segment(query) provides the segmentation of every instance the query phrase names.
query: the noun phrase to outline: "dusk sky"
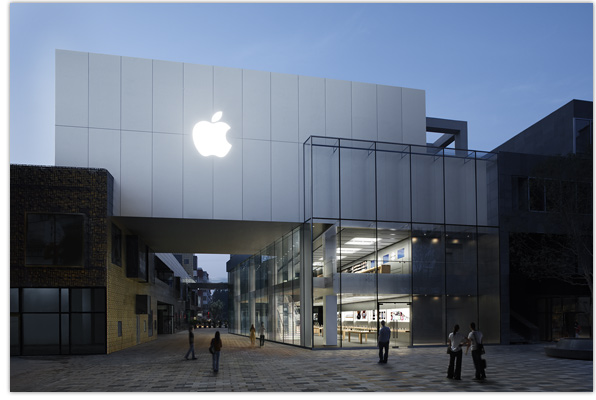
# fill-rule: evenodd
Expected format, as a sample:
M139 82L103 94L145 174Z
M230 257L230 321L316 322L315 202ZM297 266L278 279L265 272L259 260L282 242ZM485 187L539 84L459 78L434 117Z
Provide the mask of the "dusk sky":
M60 49L259 70L422 89L426 91L427 116L468 121L469 148L489 151L573 99L593 100L593 7L592 3L401 4L227 4L11 3L9 10L9 110L9 163L54 165L54 100L55 50Z

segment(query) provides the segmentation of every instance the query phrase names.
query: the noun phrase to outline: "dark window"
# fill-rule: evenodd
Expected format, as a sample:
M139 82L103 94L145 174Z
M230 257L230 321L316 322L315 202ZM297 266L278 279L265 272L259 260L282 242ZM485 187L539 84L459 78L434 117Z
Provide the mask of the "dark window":
M588 153L592 148L592 120L580 119L575 119L575 153Z
M122 337L122 321L118 321L117 331L118 335L118 337Z
M112 263L122 267L122 234L120 229L116 225L112 224L112 229L111 233L112 239L112 244L111 242L112 250L111 255L112 259Z
M553 180L545 180L545 189L546 211L549 212L561 212L563 206L562 197L562 185L561 181Z
M84 215L78 214L41 214L31 213L27 215L26 265L84 266Z
M579 182L577 185L577 204L578 212L582 214L592 214L593 210L592 205L592 184L590 183Z
M543 179L529 178L529 201L530 211L545 211L545 187Z
M561 191L559 199L561 208L561 210L573 213L577 213L577 185L575 182L567 181L561 181Z

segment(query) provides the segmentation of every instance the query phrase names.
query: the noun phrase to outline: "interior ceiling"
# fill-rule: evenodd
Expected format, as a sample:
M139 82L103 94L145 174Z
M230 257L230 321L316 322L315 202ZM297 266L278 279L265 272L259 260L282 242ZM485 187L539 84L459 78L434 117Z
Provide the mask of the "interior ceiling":
M342 252L337 254L343 257L340 261L342 266L348 266L354 262L368 256L377 250L380 252L385 248L401 241L410 236L409 226L405 225L403 226L396 226L396 229L380 228L376 230L368 228L343 228L340 232L338 238L341 238L340 244ZM354 238L375 238L379 241L366 244L363 243L352 245L347 243ZM313 259L319 262L323 257L323 249L320 242L319 246L315 248ZM353 253L349 252L350 247L360 249ZM381 257L382 253L377 256Z
M294 222L270 222L248 221L180 219L161 218L125 217L113 217L114 220L126 227L132 234L137 235L156 253L195 253L218 254L254 254L301 224Z

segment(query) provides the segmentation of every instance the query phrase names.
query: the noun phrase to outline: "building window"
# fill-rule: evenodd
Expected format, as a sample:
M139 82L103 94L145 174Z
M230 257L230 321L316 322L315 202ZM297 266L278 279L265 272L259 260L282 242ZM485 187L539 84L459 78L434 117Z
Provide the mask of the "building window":
M112 262L113 263L119 266L122 266L122 234L120 229L116 225L112 224L111 236L112 238L112 250L111 254Z
M84 266L84 214L48 214L28 213L26 219L26 265L76 266Z
M122 321L118 321L117 331L118 337L122 337Z
M576 154L587 153L591 151L592 147L592 120L587 119L583 119L575 118L574 121L574 151Z
M543 179L531 178L529 180L529 201L530 211L545 211L545 187Z
M580 214L592 214L593 210L592 202L593 202L592 196L593 192L593 188L591 183L585 182L577 182L577 209Z

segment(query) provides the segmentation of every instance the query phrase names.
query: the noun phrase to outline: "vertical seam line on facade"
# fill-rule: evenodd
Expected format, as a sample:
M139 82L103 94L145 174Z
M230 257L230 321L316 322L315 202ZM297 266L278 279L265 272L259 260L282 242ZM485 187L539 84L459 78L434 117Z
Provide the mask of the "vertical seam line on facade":
M120 95L120 102L119 107L120 111L119 120L119 139L120 143L119 156L119 175L120 187L122 187L122 144L123 146L122 139L122 97L122 56L119 57L120 67L119 75L120 81L119 89ZM119 203L119 214L122 215L122 203L121 199L122 195L120 190L120 195L118 199Z
M379 136L379 110L378 105L379 101L378 96L379 96L378 92L378 88L379 84L375 85L375 107L376 113L377 133L377 137L375 141L375 142L379 142L380 141ZM376 149L376 145L375 143L375 147ZM376 173L375 176L376 178Z
M270 186L269 190L270 198L270 203L269 212L270 220L273 221L273 155L272 120L272 75L269 71L269 86L270 84L269 91L269 134L270 156Z
M154 127L154 117L153 113L154 107L154 66L155 60L152 60L151 65L151 125L151 183L151 215L154 216L153 198L154 186L153 182L154 172L154 142L155 138Z
M327 137L327 100L326 102L327 96L327 79L324 79L324 94L323 92L324 106L323 108L324 112L324 124L323 128L324 136Z
M182 190L181 197L181 217L184 218L185 212L184 192L184 188L185 178L184 180L185 172L185 140L186 136L185 123L185 103L184 99L185 95L185 63L182 63L182 122L181 120L182 126L182 163L181 167L182 173L182 182L181 186Z
M350 81L350 139L354 139L353 136L353 90L353 83L354 82Z
M212 200L211 207L211 214L212 218L215 218L215 162L211 156L210 158L211 169L212 175L212 180L211 184L212 188L211 193ZM211 72L212 94L212 101L211 105L212 107L210 114L211 117L214 113L215 105L215 66L211 66Z
M241 92L240 96L241 102L241 115L240 113L242 123L241 124L241 139L240 141L242 145L241 158L241 220L244 220L244 146L244 95L244 68L241 71L241 85L240 83Z

